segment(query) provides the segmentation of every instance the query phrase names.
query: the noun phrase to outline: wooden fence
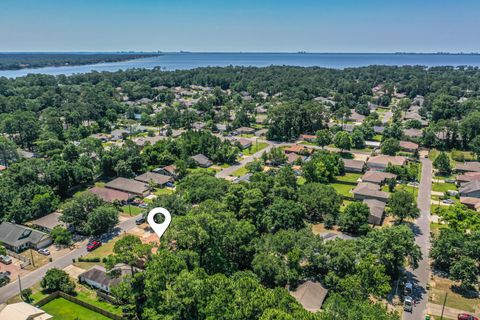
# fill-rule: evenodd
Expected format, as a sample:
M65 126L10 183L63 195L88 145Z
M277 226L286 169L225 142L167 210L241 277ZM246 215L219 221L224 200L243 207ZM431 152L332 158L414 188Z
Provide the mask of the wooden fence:
M96 312L114 320L125 320L122 316L114 314L98 307L85 302L75 297L60 291L57 291L42 299L36 303L36 307L40 307L50 302L55 299L59 298L63 298L73 303L77 304L90 310Z
M28 258L10 250L7 250L8 255L13 257L17 259L22 261L21 265L19 266L23 269L29 265L31 264L31 260Z

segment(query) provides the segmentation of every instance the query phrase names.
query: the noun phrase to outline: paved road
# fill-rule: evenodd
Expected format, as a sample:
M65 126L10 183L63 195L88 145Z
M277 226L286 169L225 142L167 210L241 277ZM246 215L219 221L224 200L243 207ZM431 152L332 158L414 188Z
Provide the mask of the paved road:
M429 279L430 271L429 259L428 258L430 246L430 204L432 181L432 162L428 159L422 159L422 175L419 187L418 200L418 207L421 213L414 226L414 231L416 234L416 243L420 246L422 254L422 258L417 269L413 271L409 271L409 277L415 285L415 291L414 298L419 302L414 308L412 313L406 312L403 313L403 320L419 320L424 319L428 300L427 284Z
M264 152L268 152L272 149L273 145L274 144L269 144L267 147L261 150L250 156L248 156L243 159L237 164L224 169L217 173L216 176L218 178L227 178L231 174L237 170L244 166L248 163L253 161L256 159L260 158Z
M21 278L22 289L30 287L40 281L49 269L54 268L62 269L73 263L71 259L76 259L81 256L87 254L86 246L82 245L80 248L72 250L67 254L29 273L25 276ZM18 279L0 289L0 304L5 302L19 293L19 288ZM118 225L119 233L130 230L136 227L135 220L142 215L137 216L129 219L122 222Z

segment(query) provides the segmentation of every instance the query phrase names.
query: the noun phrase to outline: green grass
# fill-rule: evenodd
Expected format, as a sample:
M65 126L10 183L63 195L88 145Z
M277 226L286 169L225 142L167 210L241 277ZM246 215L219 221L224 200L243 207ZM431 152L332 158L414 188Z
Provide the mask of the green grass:
M144 212L144 209L140 208L136 206L130 205L126 205L121 208L122 212L128 215L135 216Z
M353 183L357 183L357 180L363 175L360 173L347 173L343 176L338 176L337 175L336 180L340 182Z
M441 192L443 193L449 190L457 190L457 188L455 184L451 183L440 183L434 182L432 185L432 190L437 192Z
M259 143L254 142L252 145L252 147L242 150L242 152L245 156L249 156L255 153L264 149L268 146L268 143L262 142L257 142Z
M161 195L166 195L173 194L175 191L173 189L165 188L160 188L162 189L157 189L154 191L154 195L160 196Z
M42 309L47 313L53 316L53 320L111 320L107 317L64 299L65 298L58 298L42 306Z
M248 173L248 171L245 166L243 166L232 173L231 176L235 176L240 177Z
M302 176L299 176L297 179L297 185L301 186L302 185L306 183L306 179Z
M238 137L248 138L252 138L256 136L253 134L239 134Z
M430 288L429 293L429 301L430 301L436 304L443 304L445 296L445 293L448 293L446 302L445 306L457 309L472 313L476 311L474 307L480 305L480 298L469 298L465 297L458 293L452 290L452 285L455 283L450 280L437 277L434 277L433 283Z
M302 141L298 144L304 145L311 146L318 146L316 143L307 141Z
M349 192L355 187L355 186L351 184L348 184L340 182L337 182L330 184L339 194L345 197L349 197L349 198L353 197L353 194Z
M382 135L376 134L378 135L374 135L372 139L374 141L381 142L382 139Z
M77 295L75 297L78 299L107 311L108 311L114 314L122 315L122 311L120 307L112 304L108 302L99 300L95 291L86 287L85 285L77 284L75 291Z

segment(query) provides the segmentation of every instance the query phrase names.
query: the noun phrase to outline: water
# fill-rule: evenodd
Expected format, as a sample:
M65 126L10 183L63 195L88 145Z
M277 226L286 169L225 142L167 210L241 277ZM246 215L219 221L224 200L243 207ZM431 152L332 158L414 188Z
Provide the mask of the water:
M0 71L0 76L12 78L23 76L29 74L45 74L56 75L63 74L68 75L78 73L85 73L93 71L115 71L136 68L144 68L151 69L155 67L160 67L165 70L180 70L211 66L254 66L261 67L273 65L310 66L315 66L341 69L349 67L359 67L373 65L399 65L421 65L429 67L436 66L473 66L480 67L480 55L438 54L366 54L298 53L167 53L159 56L127 61L78 66L50 67L34 69L27 69L8 71Z

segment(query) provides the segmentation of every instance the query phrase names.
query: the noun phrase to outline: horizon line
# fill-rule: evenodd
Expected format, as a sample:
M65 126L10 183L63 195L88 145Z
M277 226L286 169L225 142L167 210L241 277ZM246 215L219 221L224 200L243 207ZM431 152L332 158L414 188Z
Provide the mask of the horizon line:
M299 51L181 51L143 51L121 50L117 50L113 51L0 51L0 54L380 54L403 55L413 54L420 55L480 55L480 52L445 52L441 51L431 52L414 52L416 51L408 52L409 51L383 52L380 51L376 52L330 52L326 51L322 52L306 51L301 50Z

